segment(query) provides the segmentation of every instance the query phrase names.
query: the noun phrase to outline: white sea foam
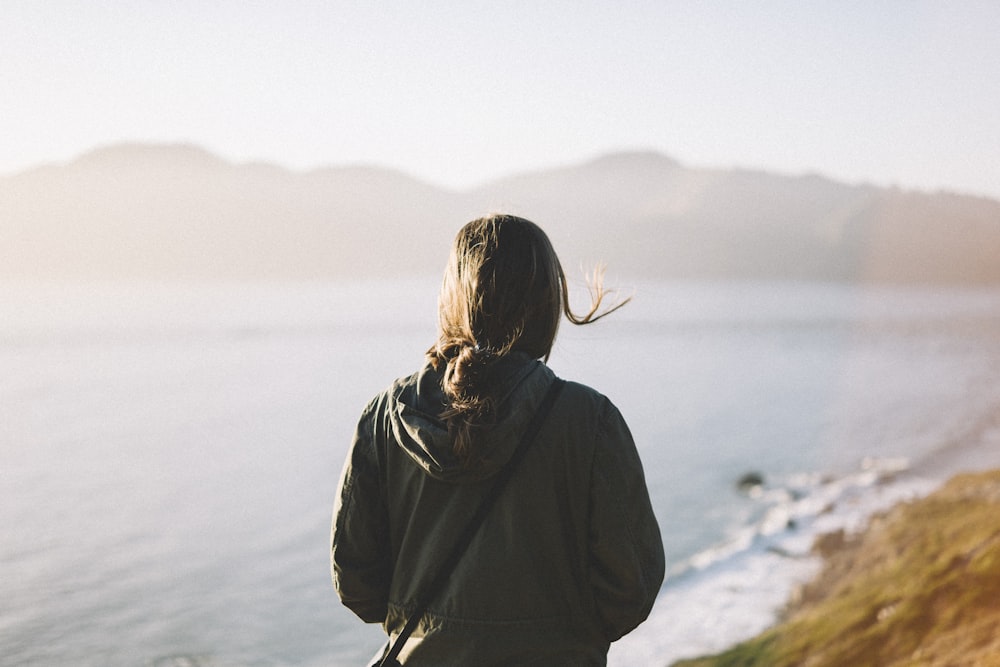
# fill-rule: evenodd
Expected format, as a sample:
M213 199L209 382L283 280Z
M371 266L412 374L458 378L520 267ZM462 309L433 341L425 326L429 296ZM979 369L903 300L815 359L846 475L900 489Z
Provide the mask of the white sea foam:
M608 665L666 665L678 659L719 652L772 626L798 586L814 576L822 564L811 548L817 535L842 530L850 534L862 529L873 514L886 510L894 504L930 493L938 482L905 474L906 461L866 459L857 472L835 479L816 474L795 475L774 486L757 488L751 495L765 507L760 519L738 531L728 540L673 567L650 618L634 632L613 645Z

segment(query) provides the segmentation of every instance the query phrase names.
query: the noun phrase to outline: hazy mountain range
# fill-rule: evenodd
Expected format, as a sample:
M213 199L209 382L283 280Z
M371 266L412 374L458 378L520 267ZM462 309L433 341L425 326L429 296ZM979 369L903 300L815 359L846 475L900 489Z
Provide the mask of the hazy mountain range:
M453 234L465 221L495 210L533 218L548 231L569 273L604 260L611 274L632 278L733 278L924 283L1000 283L1000 201L941 192L929 193L843 184L815 175L792 177L756 171L688 168L661 154L637 152L609 155L578 165L521 174L463 191L442 189L389 169L355 166L297 172L266 164L233 164L194 146L125 144L94 150L67 164L46 166L0 178L0 279L300 279L441 274Z

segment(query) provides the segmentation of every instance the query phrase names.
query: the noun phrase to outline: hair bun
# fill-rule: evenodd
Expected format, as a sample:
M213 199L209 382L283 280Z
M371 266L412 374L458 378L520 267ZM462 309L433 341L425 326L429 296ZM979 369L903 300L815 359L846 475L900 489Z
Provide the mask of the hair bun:
M456 390L456 394L477 394L481 384L485 378L488 367L496 358L496 354L488 348L477 345L466 345L461 347L451 364L450 383Z

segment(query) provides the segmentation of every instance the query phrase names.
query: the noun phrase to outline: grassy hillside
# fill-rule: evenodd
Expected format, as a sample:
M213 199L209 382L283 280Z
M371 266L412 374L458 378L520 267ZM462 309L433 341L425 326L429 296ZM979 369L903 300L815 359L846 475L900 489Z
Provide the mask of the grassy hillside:
M829 536L816 545L828 560L823 574L805 589L783 623L756 638L719 655L676 663L675 667L774 667L797 666L820 667L985 666L1000 665L1000 469L990 472L958 476L928 498L899 506L874 521L863 535L845 542L842 535Z

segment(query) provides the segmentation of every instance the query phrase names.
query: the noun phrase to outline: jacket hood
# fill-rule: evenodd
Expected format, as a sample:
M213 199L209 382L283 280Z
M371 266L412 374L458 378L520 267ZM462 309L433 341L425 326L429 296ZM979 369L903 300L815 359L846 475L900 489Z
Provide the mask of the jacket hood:
M474 445L477 449L478 463L462 467L452 450L452 439L443 420L439 416L449 405L442 388L442 374L429 364L416 374L394 384L390 391L389 402L391 427L396 443L432 478L458 483L481 480L494 474L504 466L515 450L526 427L554 378L554 374L546 365L523 354L513 353L498 362L494 370L499 386L497 423L478 432Z

